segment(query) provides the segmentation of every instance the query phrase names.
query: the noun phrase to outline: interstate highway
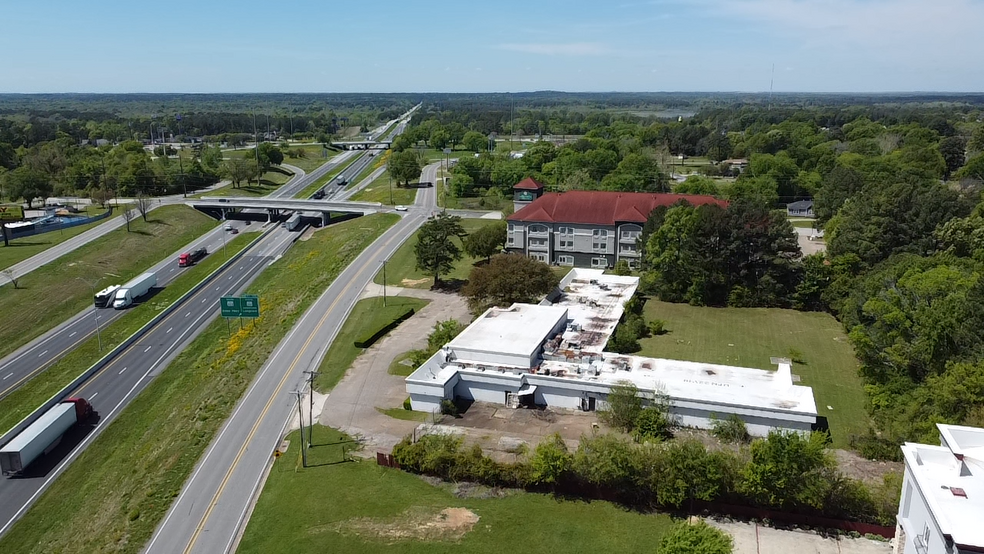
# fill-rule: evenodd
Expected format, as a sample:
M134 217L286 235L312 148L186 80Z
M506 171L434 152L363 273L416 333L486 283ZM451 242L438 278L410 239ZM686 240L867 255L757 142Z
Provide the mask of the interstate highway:
M0 478L0 534L4 533L37 497L120 412L194 337L219 314L218 303L221 296L238 294L270 263L287 249L297 234L275 228L233 264L215 276L208 284L186 300L174 311L72 393L89 400L100 417L94 430L67 452L56 451L36 462L24 478Z

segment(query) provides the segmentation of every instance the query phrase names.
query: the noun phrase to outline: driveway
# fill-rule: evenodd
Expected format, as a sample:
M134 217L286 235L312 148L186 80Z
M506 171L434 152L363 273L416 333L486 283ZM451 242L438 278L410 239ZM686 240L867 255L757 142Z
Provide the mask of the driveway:
M892 551L891 543L861 538L823 536L811 531L777 529L757 524L738 521L706 519L707 523L728 533L734 540L734 554L887 554Z

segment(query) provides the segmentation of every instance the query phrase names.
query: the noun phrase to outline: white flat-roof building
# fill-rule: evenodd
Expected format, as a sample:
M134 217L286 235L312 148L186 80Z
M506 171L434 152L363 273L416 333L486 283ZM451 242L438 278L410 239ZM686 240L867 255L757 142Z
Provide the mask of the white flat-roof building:
M809 432L816 422L817 411L811 388L793 384L788 360L780 360L778 371L606 353L604 348L624 312L624 306L637 290L638 278L603 274L602 270L574 269L562 280L557 290L539 305L515 304L508 309L490 308L405 380L414 410L436 411L442 400L455 398L504 404L508 406L537 405L590 411L604 406L612 386L624 381L633 382L644 395L664 394L669 398L671 415L682 425L708 429L713 419L735 414L743 419L752 435L766 435L771 428Z
M908 443L901 447L905 461L903 488L897 519L895 554L959 554L984 552L984 429L938 423L942 446Z

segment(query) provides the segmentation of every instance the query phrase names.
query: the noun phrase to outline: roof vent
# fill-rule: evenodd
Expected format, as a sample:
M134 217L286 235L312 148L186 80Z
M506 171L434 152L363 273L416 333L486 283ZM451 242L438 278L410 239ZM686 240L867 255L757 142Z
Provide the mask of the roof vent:
M966 498L967 498L967 495L964 489L955 487L950 487L950 492L955 496Z

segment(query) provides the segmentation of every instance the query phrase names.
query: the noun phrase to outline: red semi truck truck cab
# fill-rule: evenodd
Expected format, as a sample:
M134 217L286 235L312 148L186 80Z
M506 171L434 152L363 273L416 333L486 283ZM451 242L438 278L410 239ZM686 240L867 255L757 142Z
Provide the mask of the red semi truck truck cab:
M204 258L208 253L206 248L201 248L191 252L186 252L179 255L179 267L185 267L190 266Z

